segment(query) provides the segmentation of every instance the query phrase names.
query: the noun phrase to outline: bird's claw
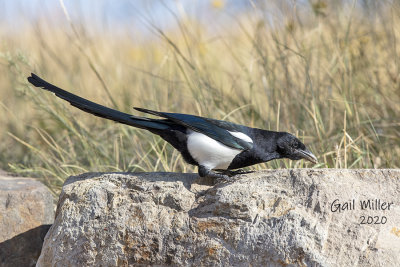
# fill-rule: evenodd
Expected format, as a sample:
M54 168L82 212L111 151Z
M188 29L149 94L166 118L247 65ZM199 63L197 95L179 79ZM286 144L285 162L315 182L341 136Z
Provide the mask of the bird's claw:
M226 175L230 177L239 175L244 174L246 174L254 172L255 171L246 171L242 169L238 169L240 170L222 170L220 173L224 175Z
M216 172L213 171L204 167L205 166L199 166L199 175L202 177L207 177L215 179L216 183L229 183L233 182L239 178L238 175L243 174L250 173L254 171L245 171L240 169L235 171L229 170L220 170Z
M216 179L216 182L219 183L227 183L234 182L236 179L232 176L224 175L222 175Z

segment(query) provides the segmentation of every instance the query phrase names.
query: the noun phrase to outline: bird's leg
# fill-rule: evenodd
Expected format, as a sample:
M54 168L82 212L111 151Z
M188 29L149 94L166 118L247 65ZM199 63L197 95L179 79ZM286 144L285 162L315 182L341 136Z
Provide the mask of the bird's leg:
M220 173L213 172L213 171L203 166L199 166L198 169L198 173L200 177L207 177L212 178L217 180L217 182L229 182L233 180L228 176L228 175Z

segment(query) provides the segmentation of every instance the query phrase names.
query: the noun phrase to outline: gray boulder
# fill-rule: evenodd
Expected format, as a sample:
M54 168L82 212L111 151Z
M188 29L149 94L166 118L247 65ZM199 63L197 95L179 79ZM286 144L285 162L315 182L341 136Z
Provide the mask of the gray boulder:
M17 177L9 177L5 172L0 175L0 266L34 266L40 254L44 237L54 219L54 200L52 195L45 185L34 179Z
M134 174L118 173L90 173L69 178L65 183L59 199L55 221L46 236L38 266L232 266L398 266L400 259L400 170L283 169L258 172L242 175L236 182L213 185L208 180L200 179L193 174L159 173Z

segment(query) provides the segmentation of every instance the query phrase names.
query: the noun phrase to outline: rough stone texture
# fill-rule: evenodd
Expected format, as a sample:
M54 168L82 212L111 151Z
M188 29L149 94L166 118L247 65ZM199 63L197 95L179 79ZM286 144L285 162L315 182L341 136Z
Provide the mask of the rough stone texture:
M267 171L243 175L235 183L211 185L191 174L152 173L144 174L91 173L69 178L64 185L58 204L55 222L47 234L38 266L164 266L168 265L181 266L400 266L400 170L356 170L298 169ZM360 201L371 199L389 203L393 202L388 210L361 210ZM374 220L386 218L386 224L361 224L362 216L371 216ZM332 212L331 207L337 198L343 207L351 209Z
M12 177L0 176L0 266L34 266L38 257L39 257L44 237L46 233L54 219L54 200L49 190L41 183L36 180L30 178Z
M0 177L0 243L26 231L44 224L51 224L54 219L54 201L52 195L45 185L34 179L17 177Z

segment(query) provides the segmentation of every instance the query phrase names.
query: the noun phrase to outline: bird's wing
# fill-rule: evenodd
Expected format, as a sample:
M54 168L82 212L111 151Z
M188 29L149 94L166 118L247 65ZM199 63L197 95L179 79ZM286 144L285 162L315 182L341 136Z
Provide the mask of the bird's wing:
M176 113L171 113L161 112L140 108L135 107L136 110L157 116L163 117L168 119L174 122L190 129L194 131L199 132L225 145L236 149L243 150L247 150L253 148L253 142L251 138L246 134L247 127L229 122L216 120L192 115Z

